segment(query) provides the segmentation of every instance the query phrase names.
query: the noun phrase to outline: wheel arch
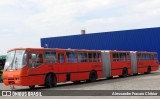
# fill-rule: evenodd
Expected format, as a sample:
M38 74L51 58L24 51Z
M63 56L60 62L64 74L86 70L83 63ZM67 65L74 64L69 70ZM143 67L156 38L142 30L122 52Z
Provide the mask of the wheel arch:
M44 81L46 81L48 75L51 75L56 78L57 81L57 77L55 73L54 72L50 72L46 74Z

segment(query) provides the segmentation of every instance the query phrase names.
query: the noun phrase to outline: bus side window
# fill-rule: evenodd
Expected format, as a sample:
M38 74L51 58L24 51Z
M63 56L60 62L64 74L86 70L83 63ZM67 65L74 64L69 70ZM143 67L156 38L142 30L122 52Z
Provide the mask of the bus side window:
M62 64L64 63L64 54L58 54L58 62Z
M43 55L41 54L37 54L37 63L43 63Z
M142 60L143 60L143 54L138 54L140 55L139 59Z
M101 53L98 53L98 62L101 62Z
M158 56L159 55L155 54L154 53L153 60L158 60Z
M93 60L93 53L88 53L88 58L89 62L92 62Z
M91 52L93 53L88 53L88 56L89 62L97 62L97 55L96 54L98 53L94 52Z
M143 58L144 56L144 60L147 60L147 54L144 54Z
M75 52L67 52L66 54L67 58L67 62L70 63L76 63L77 61L77 56Z
M35 68L36 60L36 54L29 54L29 68Z
M119 61L119 53L113 53L112 56L113 57L113 61Z
M52 52L48 51L49 52L45 52L45 63L47 64L51 64L56 63L56 52Z
M146 55L144 54L142 54L142 60L146 60Z
M79 51L77 55L78 57L78 61L79 63L83 62L87 62L87 53L80 52Z
M43 64L43 55L41 54L33 53L29 55L29 67L32 68L36 68Z
M97 55L96 54L98 53L93 53L93 62L97 62Z
M146 58L147 56L147 60L151 60L151 55L149 54L147 54Z
M130 54L128 52L126 55L126 60L130 61Z
M126 59L126 53L120 53L120 61L125 61Z

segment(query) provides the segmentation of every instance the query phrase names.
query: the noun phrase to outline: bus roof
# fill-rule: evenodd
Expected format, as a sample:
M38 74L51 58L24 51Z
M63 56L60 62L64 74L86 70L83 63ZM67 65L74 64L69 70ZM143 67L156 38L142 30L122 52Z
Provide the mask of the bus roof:
M125 53L129 53L131 51L127 51L117 50L102 50L103 53L104 51L107 52L105 51L110 52L117 52L122 53L120 52Z
M9 52L15 50L58 50L71 51L95 51L93 52L97 51L95 52L100 52L100 50L94 50L80 49L69 49L71 48L67 49L55 48L14 48L7 51Z
M128 53L132 52L141 53L152 53L157 54L157 52L153 52L141 51L129 51L115 50L94 50L80 49L75 49L67 48L69 49L55 48L14 48L9 50L8 49L8 53L9 51L18 50L55 50L68 51L75 51L79 52L84 51L88 51L93 52L91 51L96 52L108 51L111 52L117 52Z
M148 53L149 54L150 53L157 54L157 52L149 52L145 51L143 52L141 51L136 53Z

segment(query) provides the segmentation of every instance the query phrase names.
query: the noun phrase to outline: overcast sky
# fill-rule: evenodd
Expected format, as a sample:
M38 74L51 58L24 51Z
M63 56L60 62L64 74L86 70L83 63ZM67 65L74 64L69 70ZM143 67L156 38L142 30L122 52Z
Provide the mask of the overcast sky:
M0 54L6 54L7 50L12 48L21 47L40 47L40 38L51 37L71 35L80 34L80 29L86 29L86 33L92 33L101 32L133 29L144 28L156 27L160 27L160 0L0 0L0 46L1 44L0 50Z

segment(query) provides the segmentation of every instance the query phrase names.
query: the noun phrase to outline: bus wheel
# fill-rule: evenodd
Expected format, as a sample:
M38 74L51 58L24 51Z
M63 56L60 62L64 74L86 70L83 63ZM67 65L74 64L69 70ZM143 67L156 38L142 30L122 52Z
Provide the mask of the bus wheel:
M29 86L30 89L34 89L35 88L34 84L33 86Z
M92 71L90 72L89 81L92 82L96 81L97 77L97 75L96 71Z
M49 88L55 87L57 82L56 81L56 77L51 74L50 73L47 77L45 83L46 81L46 86Z
M151 73L151 67L149 66L147 70L147 74Z
M124 77L126 77L128 74L128 69L127 68L123 68L122 75Z

